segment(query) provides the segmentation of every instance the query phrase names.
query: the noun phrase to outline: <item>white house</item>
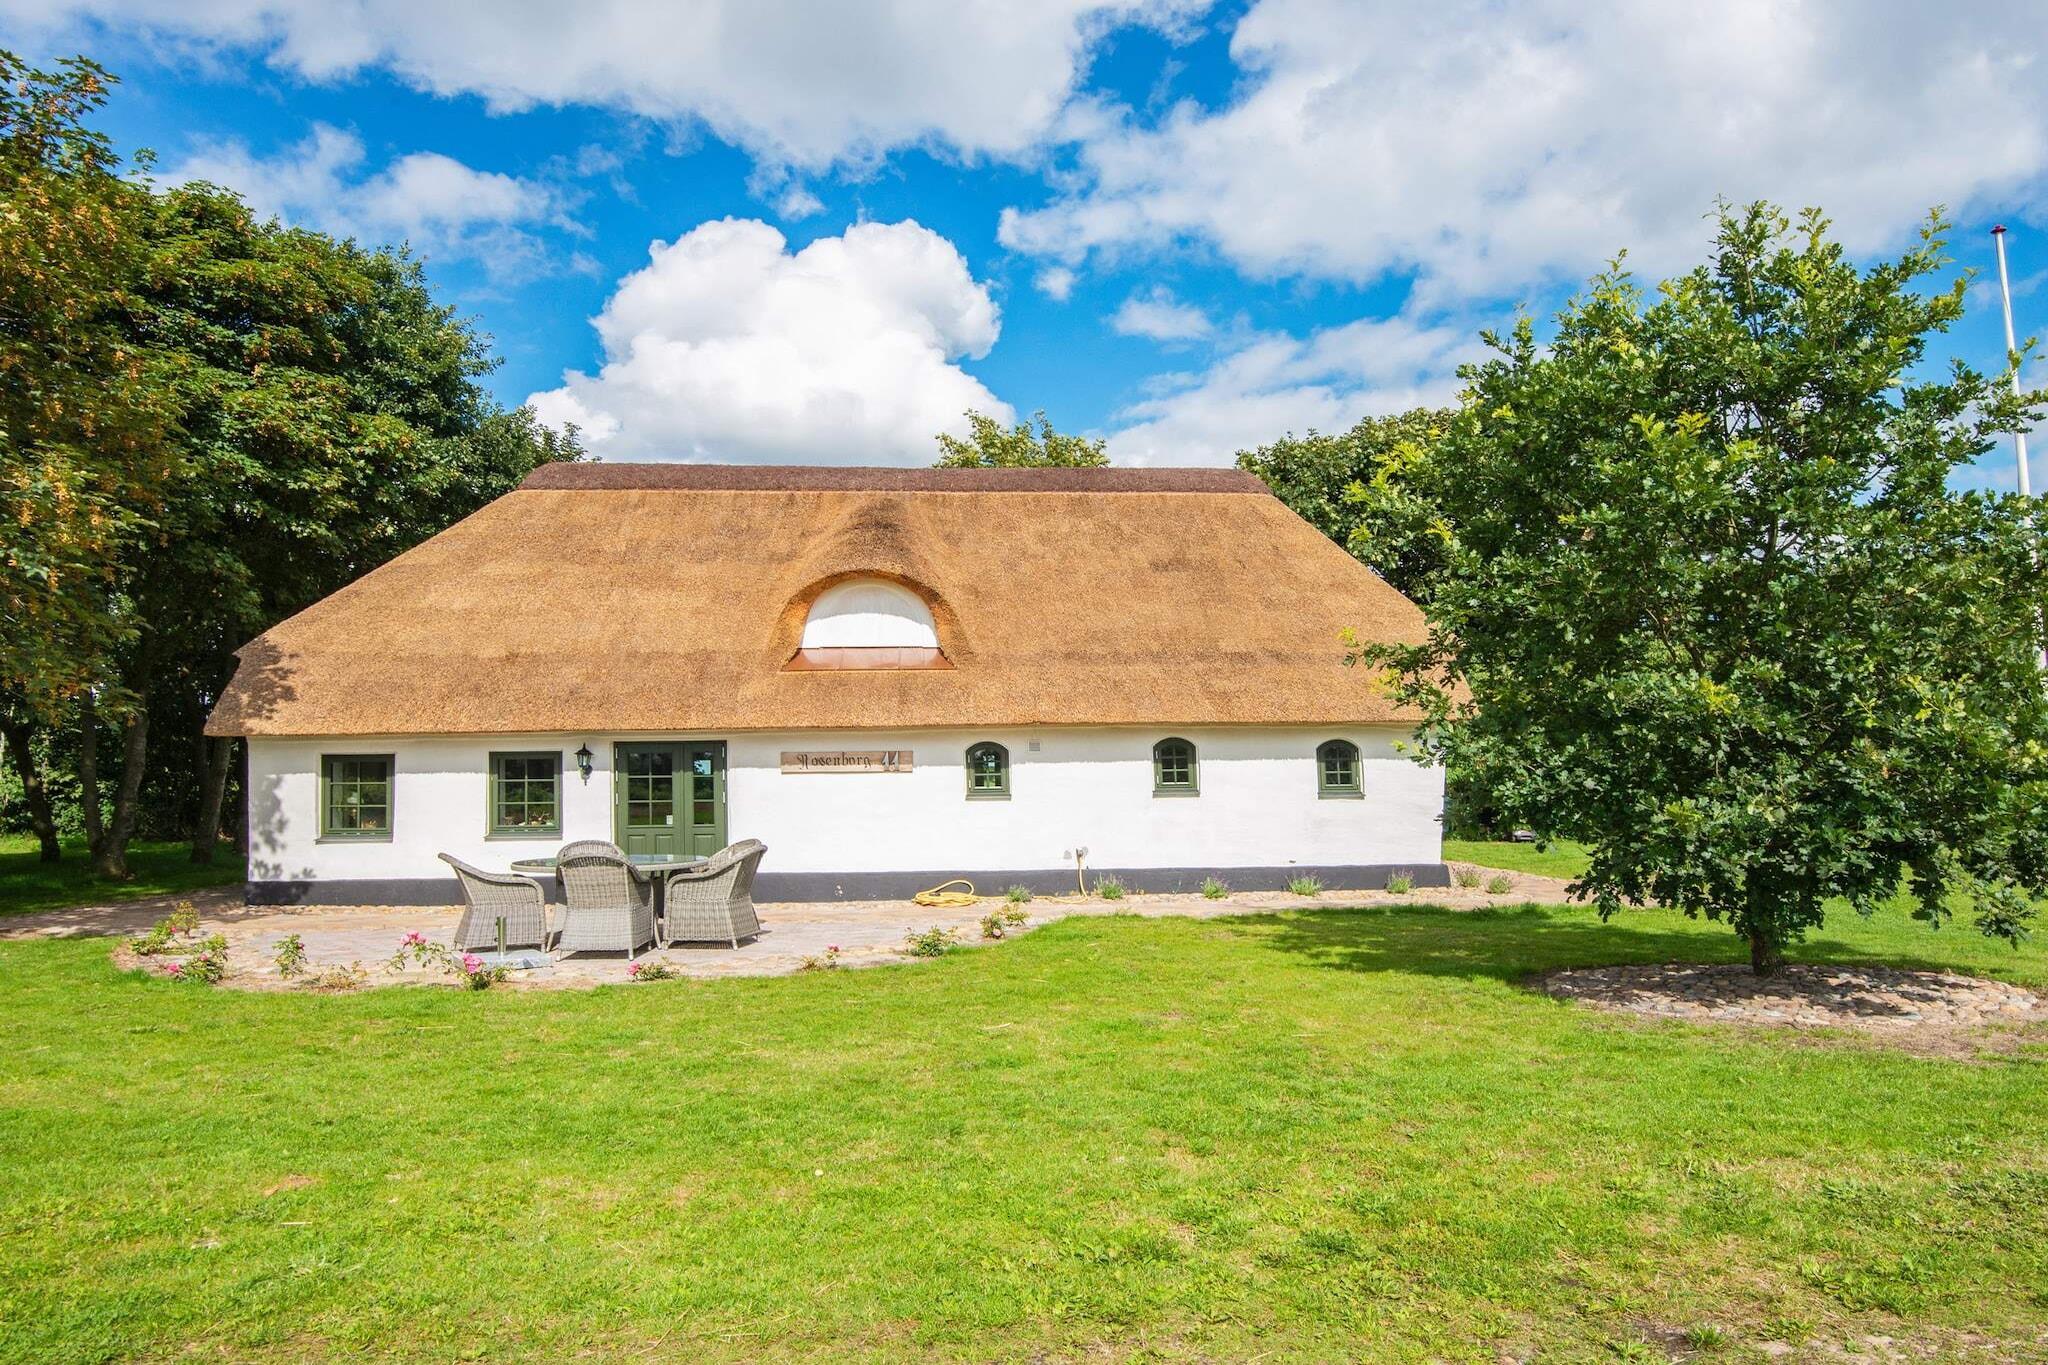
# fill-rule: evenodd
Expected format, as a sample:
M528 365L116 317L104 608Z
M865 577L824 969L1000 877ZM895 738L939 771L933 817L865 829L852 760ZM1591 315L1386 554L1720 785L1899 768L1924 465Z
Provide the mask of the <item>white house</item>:
M1077 858L1140 889L1190 888L1212 874L1238 889L1270 888L1308 872L1337 887L1379 886L1396 870L1441 885L1442 775L1400 751L1417 718L1393 705L1370 670L1344 667L1346 627L1363 639L1418 640L1419 610L1242 473L1219 470L955 470L564 464L542 467L517 490L249 643L208 731L248 739L251 900L431 904L458 898L440 851L488 868L554 852L565 840L606 837L634 852L707 853L744 836L769 845L756 890L764 900L896 897L959 875L985 888L1073 889Z

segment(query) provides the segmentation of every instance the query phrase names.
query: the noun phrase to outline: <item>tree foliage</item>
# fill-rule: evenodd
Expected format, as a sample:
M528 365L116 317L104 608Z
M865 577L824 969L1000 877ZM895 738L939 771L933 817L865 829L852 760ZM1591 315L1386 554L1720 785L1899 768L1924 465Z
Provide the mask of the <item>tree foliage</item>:
M200 856L210 854L227 767L224 745L199 745L198 730L234 666L233 651L246 640L515 486L537 463L581 456L573 433L550 433L527 410L503 411L478 382L495 365L482 335L433 297L419 264L400 250L377 250L257 218L235 194L199 183L165 190L119 177L113 152L83 121L102 101L107 76L82 60L49 76L4 59L11 81L0 161L15 176L0 240L0 298L44 309L0 328L0 399L9 409L0 480L10 526L5 585L9 644L0 646L0 713L14 730L9 753L47 753L64 746L20 734L23 723L75 722L82 823L104 872L118 877L146 790L193 821ZM100 741L106 723L119 727L120 763L104 820ZM151 744L166 727L192 745ZM24 633L62 646L20 646ZM16 622L68 628L16 631Z
M109 588L117 563L161 514L164 491L178 471L163 357L137 345L123 323L140 273L148 193L120 177L118 157L86 121L104 102L111 77L91 62L76 58L51 71L36 70L0 50L0 526L0 709L47 716L59 712L92 684L96 662L131 629Z
M1430 710L1426 753L1477 774L1510 820L1592 845L1592 867L1580 885L1605 913L1650 900L1730 923L1767 973L1838 897L1865 912L1906 885L1935 924L1966 903L1986 932L2017 939L2048 874L2048 718L2035 656L2044 589L2033 510L2018 498L1952 490L1949 478L2036 409L2012 399L2001 377L1925 363L1927 342L1962 316L1964 280L1927 287L1947 267L1939 214L1901 259L1859 271L1811 210L1796 221L1760 205L1723 212L1711 261L1648 297L1616 266L1563 309L1552 344L1540 348L1526 319L1465 374L1467 399L1437 444L1404 471L1410 491L1433 508L1446 547L1426 646L1361 650Z
M936 468L1101 467L1109 463L1104 440L1067 435L1057 432L1042 410L1009 429L980 412L969 411L970 435L966 440L943 432L935 438L943 451Z
M1283 502L1410 597L1425 601L1432 576L1443 566L1442 538L1432 535L1433 509L1408 492L1406 468L1423 458L1441 436L1452 415L1443 409L1420 408L1388 416L1363 418L1345 433L1285 437L1237 456L1237 466L1260 477Z

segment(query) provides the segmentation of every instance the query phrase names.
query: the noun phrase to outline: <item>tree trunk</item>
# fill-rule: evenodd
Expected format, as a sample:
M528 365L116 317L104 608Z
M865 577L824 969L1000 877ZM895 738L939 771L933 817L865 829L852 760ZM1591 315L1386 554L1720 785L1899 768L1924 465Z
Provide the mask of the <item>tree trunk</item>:
M21 781L31 829L39 843L40 861L51 864L61 859L61 849L46 787L31 747L32 728L27 722L11 716L0 720L0 733L4 733L4 740L9 761L15 766Z
M89 855L96 860L105 837L98 769L98 751L99 727L96 704L89 692L80 706L80 749L78 763L81 788L81 815Z
M126 862L126 848L133 834L139 812L139 794L145 770L149 721L146 707L139 700L124 722L123 767L111 817L100 847L94 854L95 875L112 880L127 880L131 875Z
M1782 944L1775 934L1767 929L1752 927L1749 937L1753 974L1760 977L1776 975L1785 965Z
M206 759L198 818L193 834L191 861L197 864L211 864L219 841L222 808L234 749L234 741L230 738L206 738Z

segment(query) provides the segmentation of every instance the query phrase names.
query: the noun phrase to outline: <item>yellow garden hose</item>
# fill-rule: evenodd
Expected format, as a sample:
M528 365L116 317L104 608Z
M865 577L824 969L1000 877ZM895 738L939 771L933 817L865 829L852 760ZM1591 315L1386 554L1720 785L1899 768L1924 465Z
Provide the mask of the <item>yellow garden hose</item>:
M923 907L957 908L973 904L979 899L971 882L965 879L956 879L917 893L913 898L913 903ZM955 886L966 887L965 892L946 889Z

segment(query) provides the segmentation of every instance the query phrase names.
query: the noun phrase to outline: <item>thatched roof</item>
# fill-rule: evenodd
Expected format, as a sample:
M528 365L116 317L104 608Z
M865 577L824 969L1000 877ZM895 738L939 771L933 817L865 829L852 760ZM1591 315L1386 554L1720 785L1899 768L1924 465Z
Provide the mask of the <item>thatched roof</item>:
M539 469L517 490L252 641L208 726L211 734L303 736L1104 725L1366 724L1413 719L1391 706L1370 670L1343 667L1343 628L1370 640L1419 640L1424 630L1419 609L1281 504L1251 475L1219 470L922 470L559 463ZM791 669L810 601L834 581L874 574L908 584L930 603L948 669Z

